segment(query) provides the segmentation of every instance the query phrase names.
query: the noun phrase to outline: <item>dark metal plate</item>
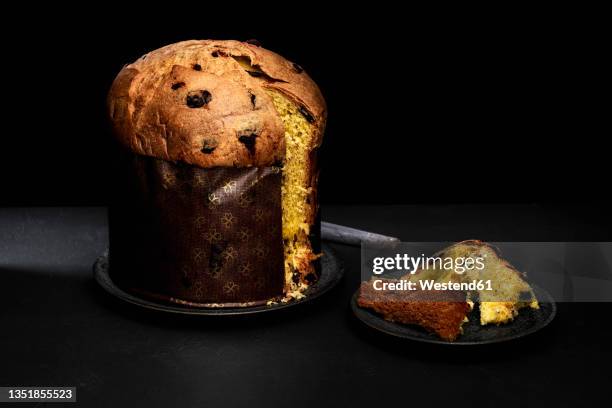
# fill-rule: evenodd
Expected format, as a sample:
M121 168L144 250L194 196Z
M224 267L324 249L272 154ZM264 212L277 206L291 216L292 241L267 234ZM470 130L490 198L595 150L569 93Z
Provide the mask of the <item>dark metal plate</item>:
M536 286L531 285L540 305L540 309L523 308L512 322L498 326L492 325L480 326L480 317L477 304L468 316L469 321L463 325L464 332L453 342L444 341L435 335L418 326L408 325L386 321L379 315L371 310L359 307L357 303L358 291L356 291L351 300L351 308L356 317L364 323L374 329L394 336L424 342L451 345L476 345L503 342L519 338L535 332L545 327L552 321L556 314L556 304L548 292Z
M247 307L223 308L201 308L177 305L166 304L162 302L156 302L133 295L124 291L115 285L109 275L108 257L106 254L99 257L93 265L93 272L95 280L105 291L118 298L127 302L146 308L165 312L194 315L240 315L267 312L291 307L309 302L319 297L334 287L341 279L345 271L341 261L330 246L322 243L322 251L324 255L321 259L321 276L317 282L305 291L306 297L300 300L295 300L285 303Z

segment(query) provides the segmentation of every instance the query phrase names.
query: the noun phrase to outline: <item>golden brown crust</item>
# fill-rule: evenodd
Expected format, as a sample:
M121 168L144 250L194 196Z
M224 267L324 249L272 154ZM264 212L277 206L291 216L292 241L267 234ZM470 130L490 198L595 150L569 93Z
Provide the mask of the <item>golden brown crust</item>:
M284 127L266 89L278 90L303 109L304 115L313 123L314 135L313 147L320 145L326 118L326 106L318 87L299 66L270 51L254 45L235 41L192 40L173 44L151 52L123 68L113 83L108 98L108 107L115 135L122 144L135 153L173 161L181 161L201 167L234 166L239 167L271 165L284 157Z
M361 284L357 302L360 307L371 309L382 315L385 320L407 324L411 324L420 326L431 332L435 333L444 340L453 341L461 334L462 326L470 309L464 292L456 291L406 291L396 290L376 291L373 286L373 281L368 281ZM380 279L385 282L394 283L400 282L392 279Z

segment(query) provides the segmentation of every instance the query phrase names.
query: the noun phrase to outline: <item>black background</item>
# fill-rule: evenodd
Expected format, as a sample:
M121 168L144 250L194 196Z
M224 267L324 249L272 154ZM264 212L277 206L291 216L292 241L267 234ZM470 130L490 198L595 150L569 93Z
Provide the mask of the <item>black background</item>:
M605 133L598 126L603 116L601 69L604 54L599 47L598 24L587 24L579 15L559 17L556 10L494 13L483 19L467 10L460 16L453 10L437 10L429 13L353 7L335 15L313 4L300 7L251 4L242 11L237 4L228 9L199 8L177 4L131 10L118 5L84 9L38 8L8 16L17 23L13 32L6 33L4 97L10 107L5 111L0 205L106 205L111 138L106 120L105 95L120 67L148 51L176 41L195 38L257 39L265 46L302 65L319 84L328 102L329 124L322 150L322 203L399 203L494 202L507 203L558 202L604 202L605 174L609 168L601 140Z
M610 240L610 214L604 206L608 180L607 128L600 126L609 115L602 73L609 46L602 47L600 24L576 10L471 10L439 9L427 12L351 5L333 16L330 2L324 7L311 3L232 3L225 9L170 3L128 11L125 5L26 6L25 11L5 11L2 50L4 104L0 168L0 205L85 205L106 203L110 143L104 105L107 89L122 65L159 46L188 38L257 38L266 46L301 64L320 85L329 104L329 126L323 149L322 199L323 203L546 203L542 205L481 206L323 206L325 220L399 236L403 240L457 240L476 237L485 240ZM609 304L560 304L557 319L545 330L515 342L474 349L442 348L399 341L367 329L351 315L347 303L358 286L358 248L335 246L346 265L345 280L320 302L288 313L227 321L190 320L143 312L117 302L100 291L91 278L91 263L108 244L104 209L70 208L25 210L0 208L2 249L0 298L6 330L0 336L0 385L76 385L80 402L93 406L122 405L125 401L152 406L238 406L395 405L399 402L424 406L475 404L507 406L546 404L564 406L600 402L606 395L610 360ZM551 209L550 203L572 203Z

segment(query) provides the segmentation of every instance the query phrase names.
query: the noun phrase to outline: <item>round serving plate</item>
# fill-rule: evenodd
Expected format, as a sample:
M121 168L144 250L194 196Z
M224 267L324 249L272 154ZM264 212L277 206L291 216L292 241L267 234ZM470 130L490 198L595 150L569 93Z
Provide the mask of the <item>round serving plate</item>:
M97 259L93 266L94 279L106 292L126 302L149 309L172 313L195 315L217 316L228 315L241 315L268 312L288 308L309 302L319 297L334 287L342 278L344 269L341 261L330 246L322 243L322 251L324 255L321 259L321 275L318 281L304 292L305 298L284 303L280 302L269 305L262 305L247 307L230 307L212 308L176 305L158 302L136 296L124 291L115 284L110 277L109 272L108 255L104 254Z
M531 285L538 300L540 308L535 310L528 307L521 309L513 321L498 326L494 325L481 326L479 313L477 304L472 312L468 314L469 321L463 325L463 333L453 342L446 341L418 326L401 324L387 321L374 311L358 306L357 301L359 290L355 292L351 300L351 308L356 317L364 323L374 329L381 332L398 337L423 342L450 345L478 345L502 342L512 340L532 334L548 325L556 315L556 305L550 294L541 288Z

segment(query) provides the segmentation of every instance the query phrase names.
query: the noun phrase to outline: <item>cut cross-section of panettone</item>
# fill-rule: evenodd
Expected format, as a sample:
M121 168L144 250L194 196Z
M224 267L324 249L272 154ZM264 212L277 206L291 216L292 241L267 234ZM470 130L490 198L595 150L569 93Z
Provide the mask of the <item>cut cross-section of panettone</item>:
M316 279L313 263L320 255L315 253L310 239L311 229L314 222L316 195L317 174L312 172L313 168L316 164L313 149L314 144L313 118L276 90L268 90L270 95L285 127L286 154L283 169L282 200L283 215L282 220L283 238L285 245L285 269L288 294L292 296L301 297L301 293L307 285Z
M115 80L108 97L109 113L116 137L131 155L122 177L132 172L136 179L127 190L138 194L130 199L141 206L132 215L146 214L149 218L130 226L128 212L117 211L111 227L111 264L124 275L134 274L131 285L148 280L146 291L156 297L187 304L244 305L278 299L301 298L305 289L319 278L316 259L321 255L319 247L317 184L318 180L317 155L326 123L326 105L319 89L302 67L258 45L238 41L194 40L173 44L151 52L123 68ZM277 291L278 272L282 282L280 296L269 296ZM127 207L125 200L120 197L115 208ZM283 261L282 271L277 271L276 255ZM277 239L282 250L277 254Z

